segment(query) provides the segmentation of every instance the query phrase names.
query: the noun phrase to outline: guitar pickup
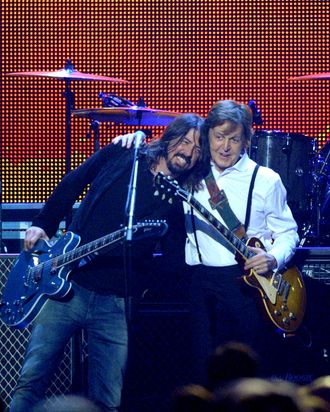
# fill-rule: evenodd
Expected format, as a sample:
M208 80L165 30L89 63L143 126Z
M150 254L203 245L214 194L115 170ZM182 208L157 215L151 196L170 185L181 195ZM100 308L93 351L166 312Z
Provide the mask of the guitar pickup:
M282 277L279 279L278 290L278 294L282 296L283 292L285 295L285 299L287 299L290 287L290 286Z
M285 282L285 286L284 291L283 301L285 301L285 303L288 299L288 298L290 291L291 285L289 283Z

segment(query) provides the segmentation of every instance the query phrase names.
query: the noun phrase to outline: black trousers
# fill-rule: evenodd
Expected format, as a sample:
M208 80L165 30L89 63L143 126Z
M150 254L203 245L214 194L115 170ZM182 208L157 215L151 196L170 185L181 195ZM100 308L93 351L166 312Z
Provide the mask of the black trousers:
M192 335L192 357L193 381L204 384L206 380L206 367L207 359L217 346L229 341L236 341L248 344L260 356L260 375L268 375L272 374L272 365L274 360L273 345L275 341L280 343L283 339L266 315L258 290L246 284L241 277L241 272L238 265L220 268L199 265L191 267L191 286L190 295Z

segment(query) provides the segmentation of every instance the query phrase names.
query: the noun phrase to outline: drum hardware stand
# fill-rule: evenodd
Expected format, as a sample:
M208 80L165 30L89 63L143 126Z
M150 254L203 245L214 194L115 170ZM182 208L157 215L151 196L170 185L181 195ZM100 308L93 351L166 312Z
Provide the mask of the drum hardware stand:
M65 161L66 159L65 166L65 170L67 174L71 169L71 113L74 108L75 103L74 98L74 94L70 88L70 79L66 78L65 81L65 92L62 94L65 99L66 104L65 107ZM65 70L71 73L75 70L71 60L66 60L65 66Z
M312 202L312 232L311 230L312 236L313 236L315 241L316 241L318 245L320 241L320 230L321 208L321 198L320 194L321 186L321 181L320 176L314 175L314 181L315 181L313 197Z
M86 364L82 356L82 352L83 330L74 334L71 339L72 375L72 386L71 390L76 393L84 393L85 387ZM71 80L65 77L65 90L62 95L65 99L65 172L67 175L71 170L71 114L75 107L75 96L70 87ZM71 61L67 58L64 69L70 74L74 71L74 66ZM65 227L68 228L72 220L72 209L67 215L65 219Z
M324 160L322 166L319 171L316 169L313 173L313 182L314 180L313 189L311 203L311 222L306 229L304 233L305 239L309 237L313 239L313 244L316 246L320 245L321 241L321 221L322 199L321 195L323 187L325 186L324 181L327 177L326 173L324 171L329 155L329 153Z
M83 331L74 333L71 339L72 372L72 392L81 393L84 391L84 378L86 371L85 372L86 367L82 358L82 353L81 346L82 348ZM65 99L65 174L69 173L71 169L71 114L75 107L75 97L70 87L70 79L65 78L65 90L62 94ZM72 74L74 67L71 60L66 60L65 66L65 70ZM65 218L65 227L67 229L72 220L72 211L70 211Z
M99 141L100 135L99 129L100 127L100 122L96 120L91 120L90 127L91 132L93 132L93 136L94 136L93 140L94 144L94 153L97 152L100 148L100 139ZM87 133L86 137L89 138L93 137L92 136L91 133Z

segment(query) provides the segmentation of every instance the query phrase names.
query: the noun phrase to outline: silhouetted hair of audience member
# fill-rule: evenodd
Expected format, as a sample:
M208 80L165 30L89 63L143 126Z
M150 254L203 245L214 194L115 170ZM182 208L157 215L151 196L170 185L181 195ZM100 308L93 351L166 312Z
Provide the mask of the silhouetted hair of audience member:
M303 411L310 412L330 412L330 404L322 399L316 396L305 394L300 394L299 399L299 401L303 408L304 408Z
M299 388L298 393L301 398L304 405L314 412L330 412L330 375L317 378L310 383Z
M5 410L5 403L1 397L0 399L0 412L4 412Z
M209 357L207 366L208 388L213 391L218 387L225 384L230 381L241 378L250 377L256 377L258 374L259 361L258 356L248 345L237 342L228 342L228 343L218 346L212 355Z
M314 380L309 384L304 386L303 388L308 391L309 394L320 397L321 398L330 404L330 375L326 375L318 378Z
M185 386L177 388L174 392L172 399L172 405L171 412L209 412L213 411L213 402L212 404L213 397L212 393L202 386L200 385L190 384Z
M292 383L284 381L274 381L258 378L245 378L232 382L220 389L215 394L215 404L214 411L217 412L305 412L298 400L297 390L297 386Z
M89 399L82 396L76 395L59 395L61 396L52 397L45 400L40 403L34 407L33 412L102 412L102 409Z

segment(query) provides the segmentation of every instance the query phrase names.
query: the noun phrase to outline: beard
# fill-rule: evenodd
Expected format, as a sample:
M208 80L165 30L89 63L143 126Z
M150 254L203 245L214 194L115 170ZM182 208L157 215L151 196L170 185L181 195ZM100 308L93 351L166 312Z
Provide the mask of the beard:
M177 154L174 158L170 159L169 160L167 156L166 163L167 167L170 172L173 176L177 176L187 172L188 169L191 163L191 158L186 156L182 154ZM185 163L183 166L175 164L175 158L178 157L185 159Z

